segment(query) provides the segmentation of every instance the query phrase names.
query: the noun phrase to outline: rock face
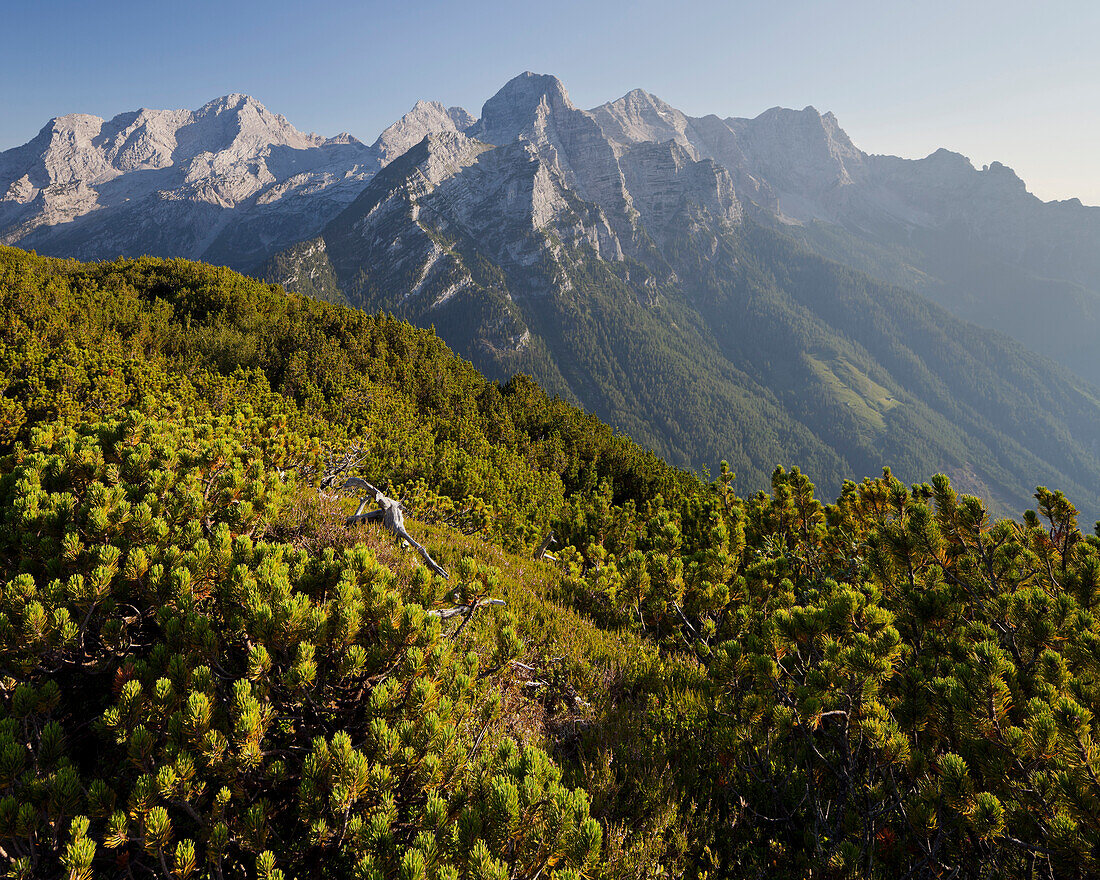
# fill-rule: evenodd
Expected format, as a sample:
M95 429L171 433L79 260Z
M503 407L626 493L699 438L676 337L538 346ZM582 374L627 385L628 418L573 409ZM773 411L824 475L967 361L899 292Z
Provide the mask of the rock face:
M633 206L644 220L646 228L660 242L675 234L686 221L684 214L694 209L703 209L716 219L735 226L741 219L741 206L729 174L720 166L709 160L695 161L687 149L674 140L663 143L642 142L622 152L620 163Z
M700 158L705 154L700 152L697 146L701 139L697 132L691 131L693 124L685 114L656 97L640 89L635 89L618 100L596 107L591 113L606 134L621 143L662 142L673 140L696 158Z
M443 132L456 132L469 128L473 121L465 111L460 108L445 109L439 102L418 101L411 111L384 131L373 146L384 164L388 164L424 139L428 135Z
M53 119L30 143L0 154L0 243L39 249L43 253L94 259L145 253L196 258L250 270L283 247L316 233L355 198L374 173L430 131L457 130L456 122L467 124L462 109L421 102L369 147L346 133L329 139L302 132L251 97L231 94L193 111L140 110L107 120L80 114Z
M674 141L694 158L710 158L729 171L737 193L759 222L784 225L820 254L848 264L888 282L914 288L964 318L999 329L1091 379L1100 374L1100 280L1100 208L1084 207L1077 201L1045 203L1028 193L1023 182L1008 168L996 162L979 171L964 156L941 149L920 161L868 154L855 147L831 113L821 114L810 106L801 111L774 108L754 118L689 117L655 97L637 89L590 112L608 137L618 145Z
M648 143L620 148L606 137L590 114L576 108L558 79L528 73L515 78L486 103L481 119L463 134L449 128L442 105L419 105L410 116L430 134L376 176L357 199L325 228L323 237L338 277L352 301L372 308L400 289L402 299L415 300L430 289L436 298L422 307L430 310L448 304L457 293L482 288L454 249L440 240L473 243L481 256L522 281L503 300L536 296L570 284L568 267L560 263L563 252L587 248L596 259L617 262L630 258L649 262L651 271L668 274L668 266L653 250L675 220L694 210L705 212L717 222L736 226L742 213L729 174L710 160L697 161L678 145ZM381 141L413 128L393 126Z
M52 120L31 143L0 155L0 242L88 259L140 253L194 257L246 268L270 253L271 246L296 241L302 228L315 227L348 203L379 166L377 154L350 136L327 139L299 132L288 121L247 96L231 95L212 101L196 111L137 111L106 120L77 114Z
M941 149L921 161L866 154L855 146L831 113L820 114L813 106L797 111L776 107L753 118L689 117L656 97L636 89L589 112L612 142L624 145L673 140L694 158L711 158L730 172L741 195L761 194L764 207L770 205L789 223L808 223L816 220L844 224L860 222L887 226L937 227L959 218L978 227L1007 254L1020 252L1021 234L1043 233L1045 244L1064 235L1069 216L1092 235L1100 228L1100 209L1083 208L1078 202L1044 203L1027 192L1023 182L999 162L978 171L964 156ZM1092 283L1100 270L1100 256L1094 248L1080 254L1061 271L1080 272L1079 281ZM1034 245L1023 248L1027 252L1038 250Z
M476 118L462 107L450 107L447 112L458 131L464 132L477 122Z
M524 73L487 102L480 121L460 131L442 105L420 104L400 123L387 130L376 146L382 154L423 131L424 139L387 164L352 203L324 227L316 246L284 251L269 278L305 290L300 279L324 278L329 265L349 301L368 309L386 308L420 322L446 325L450 344L495 374L504 374L539 336L530 326L544 319L543 299L575 290L580 263L589 258L612 265L630 261L640 282L635 300L651 300L658 280L674 273L657 249L676 219L696 212L728 228L741 222L741 210L728 174L712 161L698 161L675 145L650 144L621 148L610 142L589 114L576 108L556 78ZM572 394L567 382L557 389Z
M562 83L555 77L527 72L513 79L484 104L481 120L469 129L469 134L487 143L501 145L521 142L527 145L542 164L582 198L601 207L619 239L616 246L620 251L625 243L629 252L634 235L633 220L635 214L614 147L591 116L573 105Z

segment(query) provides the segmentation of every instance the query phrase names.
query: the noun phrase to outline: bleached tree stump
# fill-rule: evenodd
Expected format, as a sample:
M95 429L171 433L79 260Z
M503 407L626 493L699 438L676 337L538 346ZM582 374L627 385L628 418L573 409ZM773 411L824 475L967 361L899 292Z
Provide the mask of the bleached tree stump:
M557 543L557 538L551 529L545 536L535 551L534 555L534 559L539 560L546 559L553 562L558 562L557 557L548 552L551 543Z
M354 488L367 490L368 495L362 498L355 514L347 518L346 523L349 527L358 523L370 521L381 521L386 529L407 542L419 552L429 568L445 579L449 579L448 573L437 563L432 558L427 550L408 533L404 523L404 516L401 502L387 496L374 486L359 478L351 477L343 485L343 489ZM372 501L380 506L374 510L366 510Z

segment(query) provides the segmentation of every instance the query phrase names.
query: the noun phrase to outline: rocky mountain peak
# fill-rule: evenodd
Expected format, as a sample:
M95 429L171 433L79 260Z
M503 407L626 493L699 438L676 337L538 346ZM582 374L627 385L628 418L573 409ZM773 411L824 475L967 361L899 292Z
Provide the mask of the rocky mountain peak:
M822 190L850 184L864 163L865 154L853 144L831 113L822 115L811 105L800 111L777 107L769 109L754 119L729 119L725 122L735 134L746 161L756 176L762 176L778 193L787 193L788 199L782 210L792 216L802 218L814 215L817 209L812 207Z
M365 147L366 145L361 141L347 132L342 132L330 138L324 142L326 146L331 145L352 145Z
M973 170L973 165L967 157L960 153L943 148L939 148L929 155L924 161L938 164L942 166L952 166L968 170Z
M232 93L210 100L195 112L197 117L209 113L219 113L250 108L260 112L268 112L263 104L251 96L240 93Z
M620 143L661 142L673 140L686 149L693 158L698 158L698 152L687 133L690 122L683 113L657 97L641 89L635 89L615 101L607 103L589 111L607 135Z
M342 241L347 229L353 226L357 228L383 204L394 199L404 204L411 204L472 163L489 147L455 130L430 132L418 142L388 163L378 172L345 210L329 224L328 234L336 240ZM344 255L340 245L335 250Z
M406 154L408 161L403 163L407 169L415 167L418 175L430 186L434 187L474 161L481 153L488 149L486 145L459 132L444 130L430 133L418 144Z
M824 133L832 154L848 158L860 158L864 155L853 143L847 134L840 126L836 117L831 111L820 115L813 107L806 108L817 115L821 129Z
M0 243L19 243L48 252L92 258L137 253L177 255L245 266L266 256L274 241L293 241L305 230L315 230L351 200L378 167L377 155L352 137L326 139L298 131L284 116L270 112L260 101L239 93L215 98L193 111L144 109L122 113L107 121L84 113L55 118L29 143L0 154ZM322 194L323 198L302 200L297 196Z
M439 102L419 100L411 110L382 132L373 146L379 154L383 164L387 164L424 140L426 136L440 132L455 132L460 131L451 112Z
M996 206L993 210L1004 210L1008 205L1018 204L1021 198L1027 203L1039 201L1027 191L1025 182L1009 167L996 160L979 169L964 155L941 148L923 159L915 161L893 160L904 164L900 176L912 186L922 186L924 193L914 195L945 197L967 191L971 198L977 197L988 206Z
M557 115L564 111L576 111L563 84L555 76L536 74L528 71L512 79L484 104L480 121L470 129L469 134L495 146L515 141L521 134L528 133L549 116Z
M822 116L811 104L799 111L778 107L769 109L752 121L755 129L762 132L765 137L774 137L794 146L818 154L826 154L840 161L857 159L863 155L840 126L834 114L828 112ZM748 120L735 120L742 123Z
M484 104L481 121L468 130L468 134L484 143L501 146L519 141L529 145L540 162L583 198L602 207L619 237L628 241L633 235L633 214L614 146L591 115L573 105L561 81L553 76L527 72L514 78Z
M639 88L630 91L619 99L604 106L618 106L631 113L643 116L655 116L667 120L675 118L685 118L684 114L657 96Z
M447 112L458 131L464 132L476 123L478 120L463 107L455 106L447 109Z
M79 113L74 113L52 118L40 131L39 136L55 138L69 136L79 136L91 133L98 133L105 120L97 116Z
M196 152L222 152L236 146L236 151L247 151L273 145L304 149L322 144L324 139L317 135L300 132L283 115L273 113L253 97L241 94L231 94L210 101L194 112L181 128L179 135L180 144L198 143L202 147Z
M1004 182L1013 188L1025 188L1024 182L1015 172L1012 168L998 161L993 161L986 167L985 172L992 177Z

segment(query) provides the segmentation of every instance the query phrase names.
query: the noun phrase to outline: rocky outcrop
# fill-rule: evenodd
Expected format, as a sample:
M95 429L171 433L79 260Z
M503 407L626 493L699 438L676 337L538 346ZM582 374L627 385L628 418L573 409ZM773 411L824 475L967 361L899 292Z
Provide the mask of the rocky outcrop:
M561 82L555 77L527 72L513 79L484 104L481 120L468 130L471 135L485 142L499 145L519 142L530 144L541 161L556 172L564 184L574 190L581 198L601 206L620 241L620 247L631 253L635 251L635 212L619 166L617 152L591 115L575 107Z
M485 146L455 131L428 136L380 172L354 201L324 229L323 238L338 277L355 301L372 296L362 285L399 291L402 297L418 294L431 270L444 256L443 250L418 222L422 200L431 195L440 183L450 178L475 161Z
M447 112L451 119L456 129L461 132L465 132L478 121L464 108L455 106L457 107L448 108Z
M703 209L720 225L734 226L741 221L742 213L729 173L711 160L694 161L689 150L674 140L662 143L642 142L624 151L620 160L628 190L648 232L659 240L664 240L679 223L685 222L684 213L692 208Z
M683 113L655 96L636 88L616 101L607 103L591 110L591 114L606 135L621 144L633 144L649 142L660 143L673 140L693 158L709 157L705 149L701 150L699 146L705 142L694 129L693 122Z

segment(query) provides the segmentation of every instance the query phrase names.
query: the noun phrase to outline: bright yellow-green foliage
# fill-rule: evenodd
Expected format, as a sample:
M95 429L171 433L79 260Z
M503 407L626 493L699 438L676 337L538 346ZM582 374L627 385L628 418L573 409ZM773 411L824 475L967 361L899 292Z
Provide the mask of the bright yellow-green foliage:
M387 318L312 302L210 266L150 259L89 266L0 251L0 868L17 877L255 877L470 878L605 877L1088 877L1100 875L1100 537L1083 534L1068 500L1043 488L1021 521L992 522L979 499L956 496L945 477L907 488L891 476L846 485L836 504L822 506L802 472L775 470L771 493L737 499L726 466L712 485L670 468L520 377L499 388L453 357L434 336ZM351 454L359 474L407 500L411 528L453 574L435 578L371 527L347 531L341 511L317 508L324 467ZM509 605L445 621L429 611L492 596ZM552 526L561 542L558 567L532 562L529 550Z
M179 260L142 259L93 264L38 258L14 249L0 247L0 453L41 424L91 422L132 408L156 417L190 415L201 420L243 403L262 418L285 419L286 428L338 448L360 446L367 479L396 488L422 479L433 492L479 509L469 520L515 547L536 542L566 495L610 478L621 493L645 494L695 483L587 415L547 395L522 376L502 388L486 381L470 365L455 358L437 337L401 322L303 298L226 270Z
M1031 876L1038 864L1047 876L1096 876L1100 869L1100 625L1100 541L1078 531L1075 510L1061 494L1038 489L1038 508L1019 521L992 522L978 499L956 497L945 477L907 489L890 475L847 486L836 505L822 506L804 474L776 470L772 494L729 504L722 479L715 484L710 504L694 499L675 514L659 505L644 515L602 504L603 541L572 557L572 573L562 583L569 596L610 625L647 632L672 656L696 656L703 680L676 687L667 680L647 683L659 696L619 707L618 735L677 778L680 797L707 805L697 832L708 847L695 864L716 864L722 876L945 876L960 867L964 876ZM619 770L618 786L633 783Z
M285 544L254 542L249 534L291 495L294 481L281 481L275 464L286 448L264 449L265 425L241 419L218 419L199 431L137 417L83 429L42 429L3 463L5 585L0 611L5 700L0 726L0 838L16 875L41 876L93 870L98 853L141 873L235 875L243 868L301 874L312 859L325 858L329 876L496 877L547 866L583 868L599 854L601 835L583 792L566 789L545 753L493 735L482 749L500 703L488 678L520 650L515 630L505 624L485 661L443 636L440 618L425 615L444 585L421 568L406 591L364 546L312 555ZM458 592L476 594L494 574L470 561L459 566Z

